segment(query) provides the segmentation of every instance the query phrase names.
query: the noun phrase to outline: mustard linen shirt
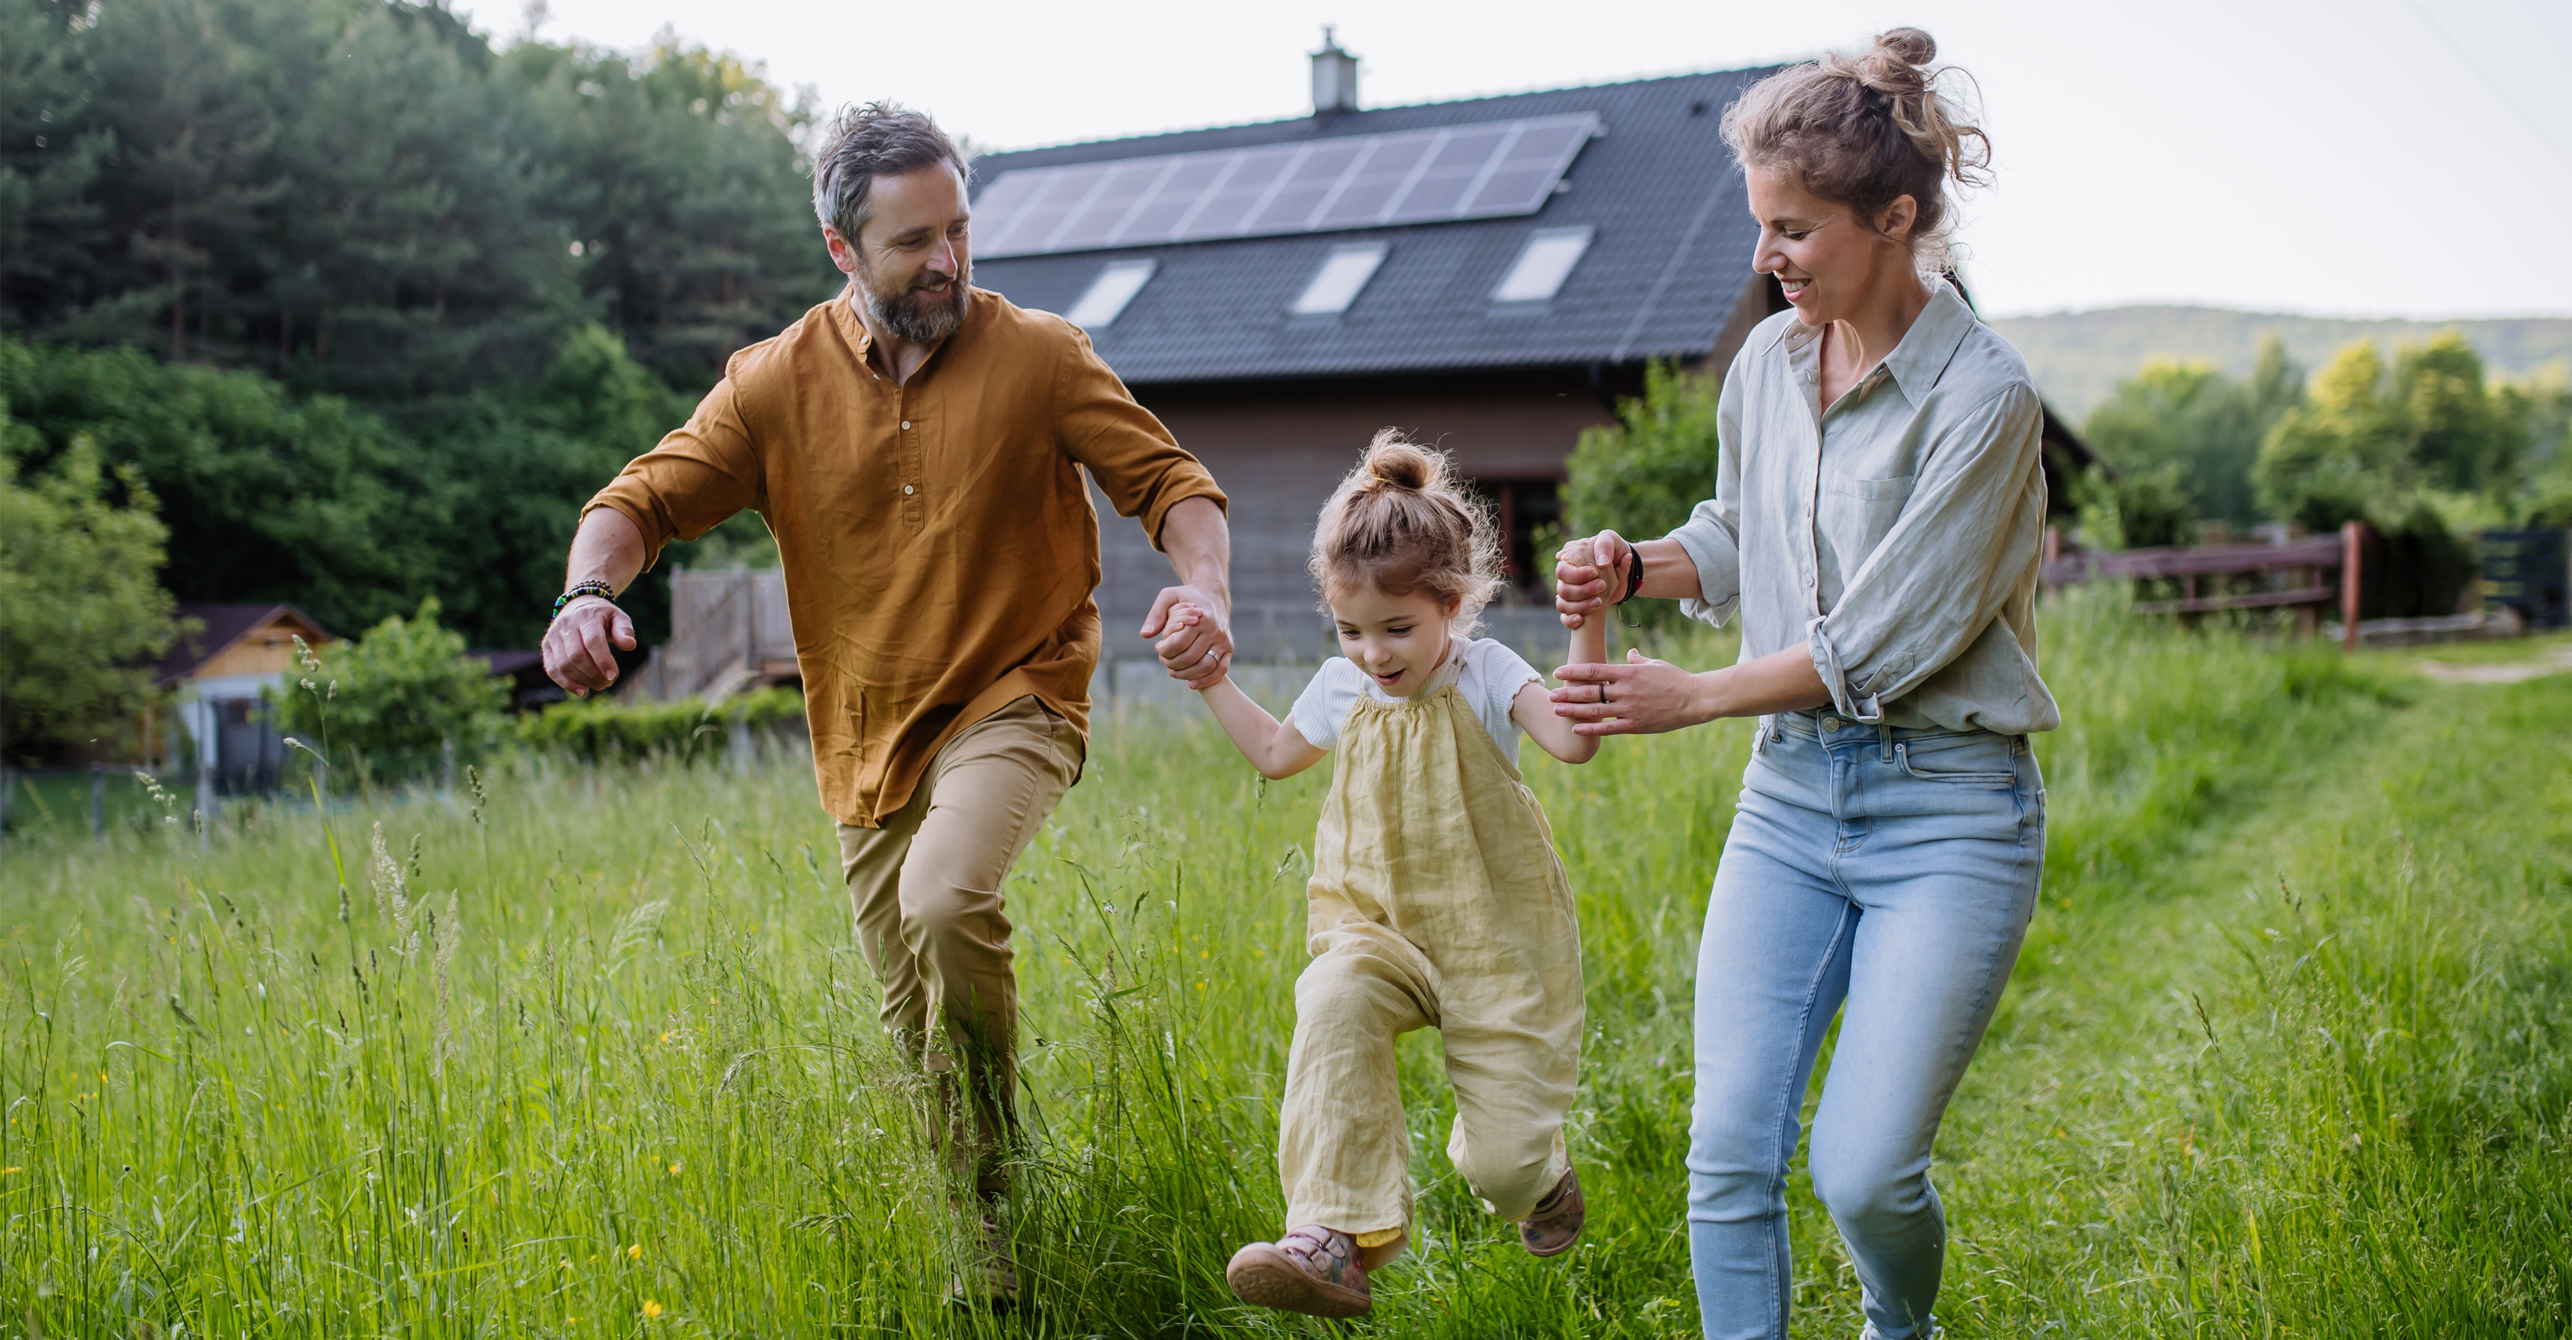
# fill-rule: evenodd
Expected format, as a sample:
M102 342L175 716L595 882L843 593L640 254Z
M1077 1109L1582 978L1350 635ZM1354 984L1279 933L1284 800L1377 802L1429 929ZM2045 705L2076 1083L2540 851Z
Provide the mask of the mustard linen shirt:
M841 822L873 828L907 801L935 751L957 732L1022 696L1032 695L1086 734L1089 682L1100 653L1098 520L1081 476L1084 468L1121 515L1138 517L1156 548L1169 508L1192 496L1226 502L1212 478L1097 356L1084 333L1063 319L974 288L963 324L900 386L869 363L870 339L845 290L775 337L739 351L688 422L632 462L584 508L612 507L642 530L649 564L671 538L693 539L743 508L759 512L778 542L823 806Z

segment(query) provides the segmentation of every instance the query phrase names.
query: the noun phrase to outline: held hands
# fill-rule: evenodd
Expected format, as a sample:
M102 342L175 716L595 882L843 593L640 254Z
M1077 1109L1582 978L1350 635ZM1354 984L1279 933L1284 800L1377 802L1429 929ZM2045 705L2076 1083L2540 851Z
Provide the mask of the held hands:
M1641 561L1632 544L1608 529L1593 537L1571 540L1558 552L1556 604L1560 620L1566 628L1580 629L1591 614L1603 612L1627 588L1632 565Z
M585 596L566 605L547 627L541 645L544 668L554 682L576 697L610 687L619 675L613 649L631 650L637 645L633 624L623 611L602 597Z
M1638 650L1628 650L1626 664L1609 663L1566 665L1556 672L1563 685L1549 693L1555 715L1574 721L1574 730L1581 735L1660 733L1702 723L1713 716L1701 701L1701 678L1668 662L1648 657Z
M1158 639L1154 650L1169 673L1195 690L1204 690L1223 680L1234 652L1223 604L1195 586L1176 586L1162 589L1139 634Z

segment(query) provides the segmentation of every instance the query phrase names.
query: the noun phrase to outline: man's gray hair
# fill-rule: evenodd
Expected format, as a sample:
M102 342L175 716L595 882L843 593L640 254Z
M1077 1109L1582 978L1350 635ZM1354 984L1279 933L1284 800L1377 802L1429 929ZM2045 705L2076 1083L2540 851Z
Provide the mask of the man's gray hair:
M897 175L943 163L969 182L971 169L964 153L930 116L890 102L875 102L843 111L832 123L814 161L814 205L817 217L854 245L862 226L872 215L871 182L876 175Z

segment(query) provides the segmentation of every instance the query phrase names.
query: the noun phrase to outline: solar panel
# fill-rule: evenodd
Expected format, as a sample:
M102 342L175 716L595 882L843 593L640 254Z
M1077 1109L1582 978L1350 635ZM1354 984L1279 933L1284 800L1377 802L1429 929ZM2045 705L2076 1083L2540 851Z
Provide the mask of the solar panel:
M1539 211L1580 149L1600 128L1596 113L1575 114L1236 149L1008 171L986 184L974 204L975 253L985 259L1123 247L1523 215Z

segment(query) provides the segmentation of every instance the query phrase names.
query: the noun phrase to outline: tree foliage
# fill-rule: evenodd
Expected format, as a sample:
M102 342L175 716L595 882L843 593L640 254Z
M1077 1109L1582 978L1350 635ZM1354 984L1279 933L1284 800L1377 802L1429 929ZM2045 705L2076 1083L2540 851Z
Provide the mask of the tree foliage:
M8 449L23 473L42 473L85 433L108 469L131 466L165 505L172 560L162 580L181 600L291 600L339 631L370 626L437 594L452 624L481 645L528 645L538 636L580 503L680 418L739 346L772 334L840 282L816 240L801 146L813 109L769 86L755 66L667 37L641 55L525 38L500 49L436 0L0 0L0 389L34 433ZM666 634L667 592L655 581L629 595L644 637Z
M1644 395L1620 401L1617 424L1584 429L1568 462L1563 498L1564 521L1571 534L1586 535L1607 527L1633 539L1659 537L1683 523L1696 503L1715 495L1718 469L1717 417L1720 377L1689 372L1658 362L1647 368Z
M0 392L23 426L6 450L38 470L85 438L110 465L133 468L161 501L171 534L165 583L180 600L290 600L338 632L367 627L438 594L455 625L481 645L528 645L539 635L580 504L685 413L687 400L629 359L615 336L593 323L572 330L537 381L452 398L437 416L416 416L408 429L336 395L301 395L254 371L163 365L132 346L99 350L0 341ZM666 591L644 582L629 603L647 638L666 630Z
M373 776L395 777L423 772L440 758L443 747L451 741L461 757L471 757L495 735L508 692L480 660L467 655L463 636L440 625L437 599L424 600L412 618L388 617L359 638L314 652L304 648L302 674L271 702L278 729L328 753L331 763L361 762Z
M2288 358L2281 343L2273 337L2262 342L2256 371L2246 383L2226 376L2207 363L2155 359L2118 386L2113 397L2093 411L2083 428L2084 439L2125 477L2175 482L2187 516L2247 526L2259 518L2250 475L2264 435L2281 415L2303 401L2305 373ZM2126 509L2129 513L2168 499L2137 496Z
M93 8L60 0L0 0L0 325L43 338L136 343L169 360L254 366L296 384L373 401L403 401L535 379L572 329L596 319L660 377L693 390L711 382L731 349L771 333L837 283L814 240L798 146L812 109L786 100L752 66L669 38L644 55L525 39L500 52L443 5L367 0L120 0Z
M108 475L92 443L75 441L45 472L20 479L12 456L0 451L0 758L18 758L81 744L111 729L135 707L151 682L148 664L165 650L176 631L169 598L154 581L166 532L155 512L155 500L131 466ZM0 406L0 437L19 433Z

